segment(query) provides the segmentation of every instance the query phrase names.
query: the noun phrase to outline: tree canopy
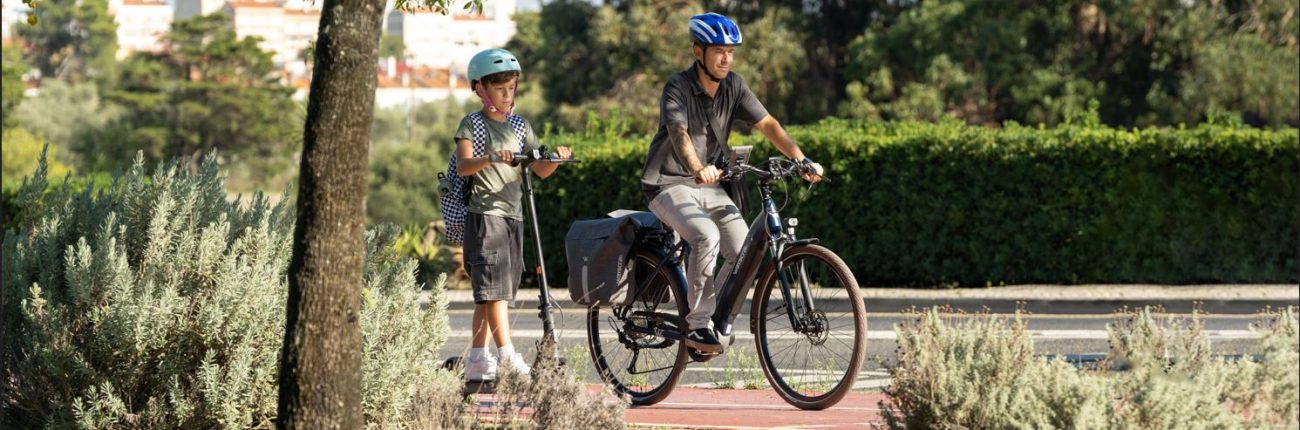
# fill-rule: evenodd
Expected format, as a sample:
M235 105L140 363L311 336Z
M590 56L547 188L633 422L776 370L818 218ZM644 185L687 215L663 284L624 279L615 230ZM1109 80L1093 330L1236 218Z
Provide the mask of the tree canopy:
M110 83L116 78L117 24L109 13L107 0L50 0L33 9L32 16L38 17L40 25L15 25L16 35L25 41L27 48L26 58L40 71L42 75L77 82L93 80L101 84Z
M829 116L881 119L932 120L951 115L972 124L1031 123L1056 124L1088 109L1090 100L1096 100L1101 121L1111 125L1171 125L1202 122L1219 112L1233 114L1256 126L1300 125L1300 20L1295 3L1266 2L1154 0L1145 2L968 0L929 2L885 0L847 1L709 0L704 2L624 0L597 5L581 0L561 0L545 3L539 11L516 15L519 31L509 45L520 57L528 74L523 91L543 91L546 107L543 117L567 128L582 128L592 112L598 117L628 116L636 132L654 128L658 96L666 76L691 64L686 18L706 10L724 13L739 21L746 43L738 50L735 71L741 74L773 115L786 122L813 122Z
M130 155L140 149L152 159L181 156L197 159L214 150L237 159L252 161L284 158L295 149L295 141L300 135L301 108L291 99L292 89L280 83L270 54L258 47L259 38L238 38L225 15L213 14L175 22L163 40L169 49L156 53L136 53L121 65L122 84L105 92L107 100L124 108L128 112L104 131L106 137L98 140L116 142ZM122 160L104 160L118 165Z

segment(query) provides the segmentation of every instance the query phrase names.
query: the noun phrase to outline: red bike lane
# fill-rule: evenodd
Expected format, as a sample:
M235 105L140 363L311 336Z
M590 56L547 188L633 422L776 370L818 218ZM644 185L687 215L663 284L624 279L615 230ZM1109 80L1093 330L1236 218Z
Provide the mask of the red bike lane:
M736 390L677 387L667 399L655 405L628 408L625 413L625 423L634 428L743 429L856 429L884 427L878 403L886 397L880 393L865 393L853 392L834 407L819 411L805 411L791 406L770 390Z
M747 390L677 387L667 399L655 405L626 408L623 422L632 429L864 429L885 427L880 411L879 402L885 399L884 394L852 392L834 407L819 411L806 411L791 406L770 390ZM473 398L476 404L466 412L466 416L487 423L498 423L495 414L495 396L491 394L474 394ZM604 387L590 384L587 389L593 394L602 392ZM520 413L524 418L532 413L528 407Z

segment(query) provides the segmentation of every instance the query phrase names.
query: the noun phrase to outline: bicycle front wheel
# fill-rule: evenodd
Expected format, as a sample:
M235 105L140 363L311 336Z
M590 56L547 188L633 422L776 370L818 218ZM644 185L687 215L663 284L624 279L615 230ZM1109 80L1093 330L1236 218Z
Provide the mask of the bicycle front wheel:
M835 405L853 388L865 355L867 330L865 305L855 278L841 259L830 250L816 245L796 245L783 252L779 271L772 265L764 271L753 297L751 314L759 360L769 382L782 398L792 405L805 410L820 410ZM788 296L780 281L784 277L788 285Z
M652 405L666 398L680 379L688 360L687 351L682 342L655 335L629 331L628 325L655 328L665 331L684 331L687 327L680 327L644 316L644 313L684 316L687 308L686 299L678 292L685 291L678 278L669 268L655 266L661 259L659 253L641 249L634 257L633 275L636 283L636 295L626 307L593 307L589 309L587 323L590 354L600 376L618 392L629 395L632 405ZM642 317L633 314L641 311Z

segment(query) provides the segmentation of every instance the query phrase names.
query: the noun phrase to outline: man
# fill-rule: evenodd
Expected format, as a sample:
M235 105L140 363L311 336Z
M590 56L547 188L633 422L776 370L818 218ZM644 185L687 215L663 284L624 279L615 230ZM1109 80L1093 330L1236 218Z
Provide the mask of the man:
M723 172L713 163L725 154L732 121L743 121L758 130L786 156L812 168L816 173L803 176L810 181L820 180L822 167L806 157L776 119L769 115L740 76L730 72L737 47L742 43L742 32L731 19L716 13L694 15L689 22L694 60L691 67L670 77L662 91L659 127L648 152L641 180L651 211L689 243L691 251L687 267L689 313L687 318L691 331L687 337L687 345L703 353L720 353L723 348L713 330L710 317L717 305L713 271L720 250L726 261L720 273L729 273L748 231L741 213L718 182Z

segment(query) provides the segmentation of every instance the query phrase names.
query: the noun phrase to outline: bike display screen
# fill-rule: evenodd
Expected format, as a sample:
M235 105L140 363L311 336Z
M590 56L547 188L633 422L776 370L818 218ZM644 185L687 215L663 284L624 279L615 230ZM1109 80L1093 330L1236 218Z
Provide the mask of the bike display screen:
M730 153L728 157L726 166L733 166L744 163L748 163L749 156L752 151L753 146L738 146L731 149Z

